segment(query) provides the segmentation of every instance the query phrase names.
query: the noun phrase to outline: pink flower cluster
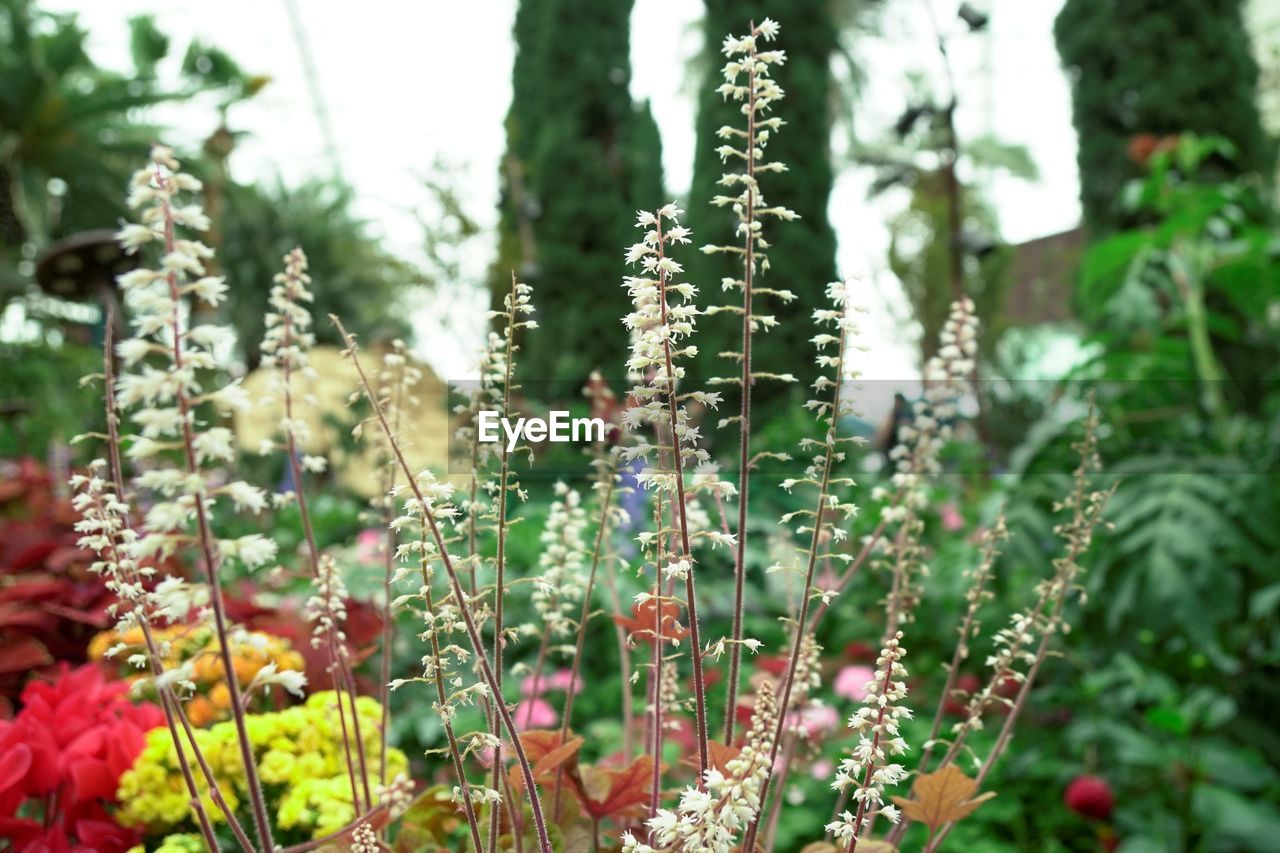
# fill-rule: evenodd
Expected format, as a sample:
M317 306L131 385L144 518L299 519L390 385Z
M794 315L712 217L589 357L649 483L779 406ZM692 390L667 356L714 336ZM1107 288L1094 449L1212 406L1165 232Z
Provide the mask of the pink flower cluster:
M521 684L522 699L517 708L515 718L518 725L524 729L550 728L559 722L558 712L543 697L546 693L554 691L567 691L573 678L572 673L566 670L558 670L541 676L535 681L533 676L526 677ZM573 693L577 695L582 689L581 677L572 682Z

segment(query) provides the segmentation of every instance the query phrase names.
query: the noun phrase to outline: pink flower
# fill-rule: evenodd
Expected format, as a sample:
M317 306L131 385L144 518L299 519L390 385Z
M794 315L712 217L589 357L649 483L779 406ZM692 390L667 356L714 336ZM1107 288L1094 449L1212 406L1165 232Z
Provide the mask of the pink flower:
M518 727L522 729L535 728L547 728L555 725L558 721L558 714L547 702L539 698L524 699L517 707L515 718Z
M831 761L824 759L820 759L811 765L810 771L812 778L827 780L834 772L834 766Z
M863 701L867 694L866 685L875 679L875 672L870 666L862 665L853 665L841 668L837 674L834 684L834 691L836 695L857 702Z
M384 536L381 530L371 528L361 531L356 538L356 559L363 564L377 564L380 560L381 550L384 545Z
M942 524L945 530L952 532L959 531L965 527L965 520L954 503L947 503L942 506L939 511Z
M573 676L570 670L557 670L542 675L538 681L536 695L540 696L552 691L567 691ZM521 691L524 696L529 697L535 695L534 677L531 675L522 680ZM573 681L573 691L576 696L581 690L583 681L579 677Z
M812 740L836 729L839 724L839 715L833 707L815 702L807 703L799 712L793 712L788 715L788 725L793 728L798 728L806 739Z

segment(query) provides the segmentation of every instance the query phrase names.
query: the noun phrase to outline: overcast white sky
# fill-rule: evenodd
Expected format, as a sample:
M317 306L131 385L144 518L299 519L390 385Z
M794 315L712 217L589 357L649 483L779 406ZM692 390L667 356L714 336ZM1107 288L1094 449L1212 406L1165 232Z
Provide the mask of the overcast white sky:
M504 146L502 122L509 104L514 0L482 0L470 3L424 3L411 0L363 0L359 3L297 0L305 35L334 134L342 172L358 192L359 208L395 250L413 258L421 233L412 212L425 198L414 176L440 156L466 168L466 198L474 215L489 225L496 219L497 163ZM1018 241L1072 227L1078 220L1075 144L1067 89L1052 38L1052 22L1063 0L983 0L992 22L985 36L955 35L952 51L963 100L959 120L963 137L992 133L1003 141L1027 145L1042 174L1035 184L996 179L990 186L1006 240ZM229 124L250 134L233 155L232 168L240 181L282 174L288 182L329 173L330 166L285 0L42 0L44 9L77 11L91 33L91 48L99 62L126 67L128 17L150 11L181 50L196 35L224 48L248 70L269 75L274 81L257 98L232 110ZM633 20L633 95L651 99L663 136L668 190L682 197L688 190L693 152L693 89L686 76L690 58L699 50L701 1L637 0ZM843 168L829 210L840 239L839 267L862 281L872 316L866 333L877 355L868 375L897 378L915 373L910 334L896 323L902 304L896 282L882 267L888 236L883 224L904 202L893 196L868 204L864 172ZM873 138L891 125L912 90L908 75L921 71L941 80L927 3L933 2L943 29L953 29L955 0L897 0L882 20L882 36L859 43L863 62L871 71L870 87L857 113L861 133ZM467 376L480 340L482 296L463 286L424 300L419 311L419 350L445 378ZM176 143L195 144L217 125L212 111L187 106L164 116L185 126ZM775 17L786 27L787 3L779 1Z

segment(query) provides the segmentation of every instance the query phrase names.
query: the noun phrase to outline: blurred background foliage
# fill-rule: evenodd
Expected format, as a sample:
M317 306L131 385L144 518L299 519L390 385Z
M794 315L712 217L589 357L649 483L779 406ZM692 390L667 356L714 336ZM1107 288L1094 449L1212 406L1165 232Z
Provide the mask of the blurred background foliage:
M791 165L770 197L805 217L778 229L767 284L802 294L783 327L762 337L758 357L780 372L810 370L808 311L835 270L835 240L827 216L836 158L820 140L856 129L851 158L874 171L871 191L901 197L887 262L901 281L925 359L959 275L986 325L982 365L986 435L968 434L950 450L928 522L934 584L913 629L911 671L929 673L948 657L964 590L959 575L977 559L972 535L1005 508L1012 528L984 624L999 626L1046 571L1053 552L1053 501L1063 493L1085 389L1096 389L1106 428L1101 447L1116 494L1087 575L1088 597L993 782L1002 794L958 828L952 844L963 850L1266 850L1280 833L1280 749L1273 713L1280 696L1280 269L1274 149L1257 109L1258 72L1238 0L1135 0L1126 4L1066 0L1055 32L1074 97L1084 220L1076 251L1047 262L1063 285L1029 301L1054 308L1051 321L1025 314L1023 248L1004 243L987 179L994 172L1034 181L1036 170L1025 151L1000 139L956 137L952 112L966 109L966 93L915 86L895 128L854 127L861 81L859 38L874 31L880 3L809 0L796 4L707 2L703 49L688 73L699 81L698 148L687 218L701 242L726 242L730 218L706 204L722 168L711 138L732 116L704 83L717 72L720 37L767 13L784 20L786 120L769 153ZM319 313L338 311L368 340L404 335L413 288L456 278L459 248L486 239L444 179L433 178L443 215L426 220L426 269L391 254L352 209L352 190L333 178L248 185L230 176L235 104L269 84L211 45L176 46L146 17L132 22L132 69L103 69L92 60L74 16L44 14L32 0L0 0L0 301L21 301L38 334L0 344L0 456L63 457L70 436L101 424L95 393L76 382L99 365L100 319L40 294L35 263L60 238L117 224L123 187L159 128L148 106L205 96L223 119L194 164L208 186L221 264L234 289L225 310L240 334L237 369L254 365L267 289L284 252L300 241L310 256ZM525 379L579 379L594 367L621 364L626 335L604 334L625 310L620 249L630 241L634 210L665 201L659 132L647 105L628 97L631 1L520 0L515 23L515 63L491 293L500 299L512 270L535 285L541 328L528 336L520 367ZM332 492L317 504L323 542L342 545L353 592L372 599L383 569L353 542L379 525L355 498ZM858 645L875 641L884 577L868 572L847 595L848 611L822 629L828 675L860 661ZM829 775L815 755L800 761L779 832L779 849L800 849L830 817ZM582 720L612 718L621 686L611 622L599 617L590 630ZM528 493L510 542L512 564L533 567L552 478L521 470ZM756 441L777 450L790 449L813 425L785 394L762 400ZM1090 820L1063 804L1065 786L1084 772L1108 779L1116 799L1106 818ZM749 609L747 631L775 649L784 637L774 604L795 593L773 576ZM1021 372L1051 335L1068 336L1078 356L1065 379L1027 380ZM438 722L398 694L395 736L407 751L439 745ZM791 505L769 474L751 511L766 526ZM705 619L723 619L731 595L724 570L707 572ZM616 751L620 733L604 721L585 724L590 758ZM849 463L864 495L880 480L878 443ZM421 655L410 615L396 634L397 670L411 669ZM690 277L717 301L717 259L690 255ZM699 332L704 353L730 348L732 330L709 320ZM285 512L274 519L285 551L297 540L297 519ZM773 561L762 536L747 561L756 574ZM548 454L555 471L582 473L581 459ZM511 622L531 620L526 598L513 595ZM912 697L931 708L938 684L924 683ZM614 548L634 569L634 543L621 536ZM631 571L619 573L621 601L635 591ZM854 533L866 533L877 514L868 504ZM985 26L971 13L955 39ZM602 586L596 605L611 614L616 604ZM727 566L723 554L705 556L712 570ZM829 696L843 717L849 702Z

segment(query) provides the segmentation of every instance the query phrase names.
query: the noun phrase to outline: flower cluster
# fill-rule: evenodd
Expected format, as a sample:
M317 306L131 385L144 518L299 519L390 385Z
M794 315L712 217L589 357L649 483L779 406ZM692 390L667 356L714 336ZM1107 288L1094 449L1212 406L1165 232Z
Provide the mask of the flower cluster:
M541 576L537 581L532 598L534 606L542 621L542 628L554 636L568 635L574 626L571 614L574 605L581 600L585 582L584 571L588 554L585 539L588 523L579 492L558 481L554 488L555 499L551 504L547 521L539 540L542 546L538 561Z
M711 768L705 772L702 787L686 787L681 796L677 813L662 808L646 823L651 833L651 844L642 844L630 833L624 833L622 840L624 853L728 853L737 847L740 833L756 818L761 806L760 796L763 783L768 774L773 734L778 721L779 710L776 704L772 682L764 681L757 692L751 726L742 748L737 755L725 762L723 769Z
M231 342L230 328L208 324L185 327L183 303L188 300L214 307L224 300L228 286L222 277L205 274L214 250L198 240L179 236L179 229L197 232L209 229L209 221L197 203L182 203L185 195L200 190L200 182L182 171L170 148L155 146L151 164L135 174L127 204L140 213L141 223L127 225L116 235L127 253L158 243L162 252L159 268L140 267L119 277L135 334L117 346L126 370L116 385L116 404L129 415L139 432L130 442L126 454L134 460L148 460L147 469L138 477L137 485L156 496L146 513L142 536L131 546L129 556L135 560L157 553L167 554L198 540L191 530L198 527L198 539L212 551L212 560L236 557L252 569L275 559L276 543L258 533L232 540L213 541L206 519L215 499L226 499L238 510L261 511L268 502L261 489L241 480L217 481L202 470L209 463L232 463L236 450L230 428L205 424L200 411L224 412L248 407L250 400L237 381L206 390L201 374L218 367L216 352ZM184 465L165 465L163 459L176 450L184 460Z
M311 280L307 272L307 260L302 248L295 248L283 258L284 272L276 274L269 298L270 311L264 317L265 333L260 349L262 355L260 367L273 370L273 391L283 396L285 414L279 429L287 439L285 450L295 453L310 442L310 428L306 419L294 416L294 379L297 374L308 381L316 378L316 372L310 366L308 352L315 342L310 311L306 307L314 298L308 287ZM301 459L303 468L315 472L322 472L328 463L323 457L303 455ZM264 454L278 449L274 443L267 441L261 449ZM313 404L315 399L310 395L304 395L304 401Z
M230 712L230 694L214 629L206 624L184 624L151 629L152 640L164 656L160 662L163 670L185 672L197 693L185 702L186 715L193 725L204 726L226 718ZM306 680L302 673L305 665L303 658L286 640L264 632L237 630L231 636L233 667L239 686L246 696L252 696L260 688L275 684L299 695ZM109 630L95 636L88 646L89 659L105 661L122 659L140 663L146 654L146 639L140 626L124 630ZM146 680L131 666L131 672L122 673L130 682Z
M157 594L148 590L146 583L155 573L154 568L139 564L131 554L139 535L127 522L129 509L107 478L107 463L100 459L91 462L86 473L73 475L69 482L75 492L71 504L80 517L74 526L79 536L76 544L98 557L88 568L92 573L103 578L106 587L117 599L107 610L117 618L117 631L138 631L141 640L140 624L154 613L158 606Z
M691 400L715 409L721 396L694 390L677 395L676 387L686 373L681 361L697 355L697 347L688 341L693 335L699 310L692 300L697 292L693 284L677 282L674 278L684 272L682 265L666 254L672 245L689 243L689 230L678 223L681 212L673 202L653 212L641 211L636 226L644 231L643 239L628 250L627 263L639 265L642 275L625 277L624 284L632 301L632 310L622 321L632 336L628 370L641 380L630 390L634 403L623 415L624 426L640 440L624 450L624 459L648 458L661 449L675 455L670 468L695 467L710 460L706 451L698 447L700 430L690 422L685 404ZM637 478L646 487L670 494L676 494L676 474L647 466ZM657 434L657 445L640 436L641 426L649 424Z
M247 716L255 763L272 796L270 805L278 829L307 838L321 837L344 827L356 818L345 750L358 747L344 730L337 706L338 694L327 692L311 695L305 704L275 712ZM120 779L118 797L122 805L118 816L123 825L137 827L149 836L192 831L194 819L171 737L163 728L151 732L139 757ZM223 794L233 810L247 793L233 723L227 722L194 732L196 742L209 764ZM380 778L378 725L381 719L381 706L374 700L363 696L355 702L355 713L361 718L369 786ZM407 772L407 760L400 750L390 749L387 754L389 778ZM210 804L207 811L214 822L223 820L221 812ZM207 789L201 779L201 792L207 800Z
M787 303L795 299L793 291L761 287L753 281L755 274L769 269L767 250L771 247L763 233L763 220L770 217L790 222L798 215L787 207L767 205L758 180L759 174L786 172L785 163L765 160L764 153L771 136L786 123L779 117L767 115L785 93L771 77L771 68L787 61L784 50L759 50L760 43L774 41L781 27L768 17L747 36L725 38L722 50L727 60L722 70L724 81L716 91L726 99L740 103L745 127L721 126L716 135L725 142L716 149L723 163L731 161L741 166L723 174L717 183L733 194L713 196L713 205L731 208L737 220L736 235L743 243L732 246L706 245L702 252L741 255L743 262L742 278L726 277L720 281L723 291L739 290L743 295L743 305L720 305L707 308L707 315L726 312L744 317L743 351L722 353L724 357L741 362L750 379L770 379L788 382L796 381L790 374L773 374L753 369L749 362L750 337L757 329L766 331L778 325L775 316L753 313L753 297L766 294ZM737 378L716 378L713 383L739 383L745 380ZM721 426L741 420L741 415L721 419Z
M959 414L959 403L969 386L977 354L978 323L972 300L966 298L952 302L949 315L940 334L938 351L926 364L923 374L924 392L922 398L913 404L910 423L901 426L898 445L888 454L896 466L891 485L903 495L897 505L884 510L890 521L905 518L908 513L926 506L927 497L922 488L926 480L940 472L938 454L952 436L954 424ZM882 500L888 492L878 492L874 497Z
M921 541L924 523L922 514L928 503L927 482L941 472L939 454L953 436L954 426L960 414L959 404L969 387L977 353L978 324L971 299L963 298L952 303L949 316L940 334L938 351L926 364L923 375L924 395L913 404L910 421L899 428L899 442L888 454L895 468L890 487L877 487L872 494L873 499L887 501L880 515L885 525L892 527L883 540L883 563L891 567L893 578L886 602L889 636L900 625L911 621L921 593L919 579L928 574L927 555Z
M900 704L908 694L905 679L908 673L900 661L906 652L900 647L901 631L885 645L876 662L878 668L875 679L867 684L864 704L849 720L848 725L859 737L851 757L841 760L832 788L848 792L858 808L856 816L847 811L826 827L837 839L846 840L856 838L874 815L881 815L895 824L900 814L894 805L884 805L884 787L898 784L906 774L901 764L887 762L888 757L902 755L909 749L899 733L899 720L912 718L911 710Z
M993 705L1014 708L1018 696L1024 693L1045 655L1050 642L1057 633L1067 631L1062 609L1068 597L1079 590L1078 577L1083 570L1077 559L1090 547L1094 531L1112 491L1088 489L1088 477L1101 467L1097 447L1098 416L1092 405L1085 422L1085 437L1073 446L1081 457L1073 478L1074 490L1054 506L1056 510L1070 512L1071 518L1054 529L1066 546L1065 555L1054 559L1054 575L1037 583L1035 604L1011 615L1008 624L993 635L994 648L984 662L991 675L984 685L969 698L964 719L952 727L957 737L947 756L952 759L969 733L983 729L983 713Z
M128 683L106 679L98 666L90 664L71 670L65 664L52 683L33 678L22 691L22 711L12 720L0 720L0 834L18 849L88 849L116 853L136 844L137 834L118 825L109 812L116 802L117 783L143 749L149 730L169 739L161 710L150 703L130 703Z

